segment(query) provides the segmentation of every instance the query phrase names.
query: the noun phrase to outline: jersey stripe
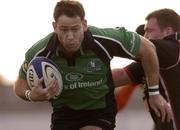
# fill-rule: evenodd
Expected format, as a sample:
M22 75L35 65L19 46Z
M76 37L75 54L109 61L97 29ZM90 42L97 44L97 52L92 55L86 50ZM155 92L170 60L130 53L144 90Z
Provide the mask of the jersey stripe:
M106 49L102 46L100 42L96 40L94 40L95 42L96 43L100 46L102 50L106 53L109 59L111 60L112 58Z
M134 42L135 44L134 40L135 42L135 35L134 33L131 41L130 39L130 41L132 45L132 46L130 50L131 53L134 49L135 47L135 46Z
M93 35L93 36L98 38L107 39L112 41L116 43L121 46L122 49L129 55L133 58L135 58L135 56L128 51L119 40L118 42L117 40L112 38L99 35ZM133 47L131 51L133 50L134 46ZM134 37L133 41L134 43L134 39L135 39Z

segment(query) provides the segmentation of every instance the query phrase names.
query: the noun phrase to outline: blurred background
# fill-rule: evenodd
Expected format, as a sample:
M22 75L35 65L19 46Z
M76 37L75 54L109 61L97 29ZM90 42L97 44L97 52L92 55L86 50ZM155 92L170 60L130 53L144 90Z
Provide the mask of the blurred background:
M47 102L35 103L31 102L27 102L22 100L14 94L12 84L10 83L4 82L4 78L3 80L1 76L0 85L0 130L50 130L50 125L51 109L51 105ZM153 123L149 115L142 102L142 94L140 90L136 88L136 90L131 97L130 101L127 105L127 106L124 110L117 114L116 121L116 125L117 125L115 130L152 130L153 124Z
M0 61L1 59L0 66L0 130L49 130L51 111L51 107L48 102L34 103L25 102L16 96L13 91L13 83L18 75L18 71L24 59L24 54L27 50L30 47L41 38L53 31L52 25L51 24L53 20L52 13L53 15L53 8L58 0L0 0L0 14L1 18L0 23ZM138 25L144 23L147 14L154 10L164 8L169 8L173 9L180 14L180 0L132 0L87 0L79 0L83 3L86 13L86 19L88 20L88 24L101 27L114 27L121 26L126 27L129 31L134 31ZM153 124L149 115L142 102L142 94L140 90L136 89L132 96L130 101L125 109L117 115L117 125L116 130L152 130ZM132 61L116 58L112 62L112 68L122 67L130 63Z

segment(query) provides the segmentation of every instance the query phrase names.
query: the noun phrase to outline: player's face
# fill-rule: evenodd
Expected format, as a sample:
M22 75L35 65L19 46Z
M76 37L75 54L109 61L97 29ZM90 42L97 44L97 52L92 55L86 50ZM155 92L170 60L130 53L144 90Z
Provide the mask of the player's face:
M64 48L68 53L72 53L78 50L79 50L80 47L84 38L84 32L87 31L87 24L86 20L81 20L80 17L69 17L65 15L61 15L56 22L53 23L54 30L57 35L60 42Z
M148 38L149 39L163 39L166 35L166 31L163 29L162 31L159 26L156 18L150 18L145 25L145 32L144 37Z

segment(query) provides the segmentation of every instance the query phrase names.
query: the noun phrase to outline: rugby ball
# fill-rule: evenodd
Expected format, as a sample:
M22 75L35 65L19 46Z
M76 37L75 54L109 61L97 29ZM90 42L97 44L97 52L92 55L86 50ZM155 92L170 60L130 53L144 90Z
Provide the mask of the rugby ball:
M63 88L63 84L62 77L60 73L57 68L56 64L51 60L45 57L34 57L36 58L32 59L28 66L27 72L26 75L27 80L28 84L28 86L29 86L31 90L33 86L37 85L39 78L40 80L43 76L43 80L44 79L42 84L44 89L45 88L46 88L50 82L54 79L55 79L59 82L58 83L59 88L56 94L57 97L61 92Z

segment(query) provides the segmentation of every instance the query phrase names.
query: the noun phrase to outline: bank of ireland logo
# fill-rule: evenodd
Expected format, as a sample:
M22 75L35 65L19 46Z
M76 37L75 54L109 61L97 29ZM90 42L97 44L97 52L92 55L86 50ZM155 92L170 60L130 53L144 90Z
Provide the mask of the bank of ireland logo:
M75 73L71 72L67 74L66 75L65 77L67 81L80 81L83 77L83 75L79 73Z
M90 61L87 65L87 71L90 72L100 71L102 69L101 66L101 61L98 59L94 59Z

